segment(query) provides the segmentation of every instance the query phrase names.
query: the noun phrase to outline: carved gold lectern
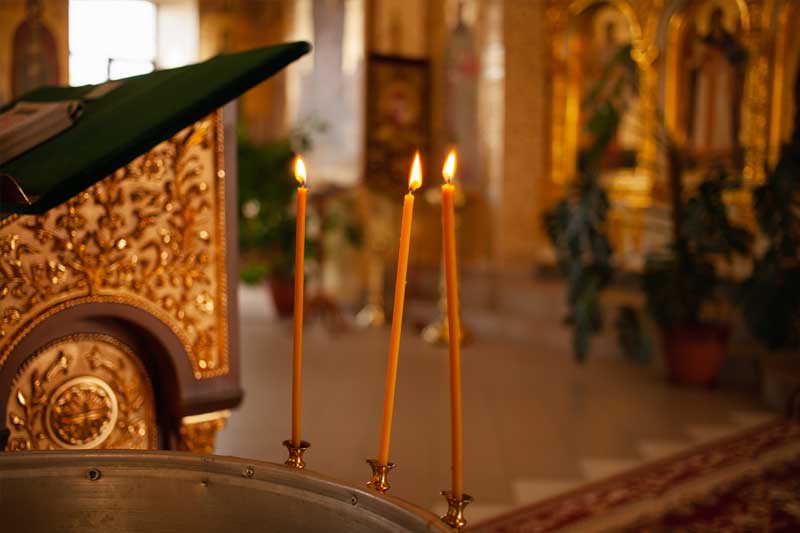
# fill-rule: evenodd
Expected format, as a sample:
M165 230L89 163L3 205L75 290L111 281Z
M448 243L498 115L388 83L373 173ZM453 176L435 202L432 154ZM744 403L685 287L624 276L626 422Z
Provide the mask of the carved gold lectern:
M85 110L73 127L1 166L4 193L0 202L0 306L0 408L8 434L6 451L93 448L175 449L210 453L228 410L240 401L236 320L236 237L235 138L232 121L226 125L219 107L308 51L306 43L294 43L214 58L206 63L131 78L98 99L88 97L97 88L43 88L21 98L28 101L82 100ZM225 129L234 142L224 145Z

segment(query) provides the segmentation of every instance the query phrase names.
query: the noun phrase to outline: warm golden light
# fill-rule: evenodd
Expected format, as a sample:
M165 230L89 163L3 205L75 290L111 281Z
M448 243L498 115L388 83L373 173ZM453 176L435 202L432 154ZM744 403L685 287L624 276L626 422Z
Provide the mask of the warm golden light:
M298 182L301 186L305 187L307 178L305 165L301 156L297 156L295 160L295 164L294 169L295 177Z
M409 179L409 191L415 191L421 186L422 182L422 175L420 154L417 150L415 154Z
M443 167L442 174L445 180L448 184L452 183L456 168L456 153L454 149L451 149L446 159L445 163Z

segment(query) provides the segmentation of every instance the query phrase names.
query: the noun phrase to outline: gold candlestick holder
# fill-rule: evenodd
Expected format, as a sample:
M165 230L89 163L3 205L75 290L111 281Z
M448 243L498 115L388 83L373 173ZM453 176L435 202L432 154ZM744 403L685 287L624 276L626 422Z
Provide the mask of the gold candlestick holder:
M390 489L390 485L388 482L388 474L396 465L390 462L384 465L375 459L368 459L367 462L370 466L372 470L372 479L366 484L371 488L381 493L386 493Z
M294 445L291 440L286 440L282 443L288 450L289 456L284 464L298 469L305 469L305 463L303 459L303 455L307 449L311 446L309 442L301 440L299 446Z
M446 498L448 505L448 509L446 514L440 518L444 523L453 528L460 531L468 523L464 517L464 508L474 500L470 495L464 493L460 498L456 497L451 491L441 491L441 494Z

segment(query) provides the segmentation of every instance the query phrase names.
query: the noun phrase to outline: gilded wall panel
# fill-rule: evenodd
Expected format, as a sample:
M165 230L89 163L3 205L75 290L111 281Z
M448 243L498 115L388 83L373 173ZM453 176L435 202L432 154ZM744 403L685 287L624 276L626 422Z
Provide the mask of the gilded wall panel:
M630 213L626 231L641 232L645 218L635 213L663 200L664 162L660 147L665 132L691 152L699 167L723 157L732 172L740 172L750 186L763 180L768 155L775 159L779 145L791 128L793 82L798 62L798 42L786 30L798 13L795 0L644 0L633 2L622 0L549 0L547 16L551 37L551 181L558 186L569 182L574 175L580 149L583 84L590 83L581 61L586 53L598 54L598 41L592 41L592 24L597 27L596 16L616 9L631 47L631 57L637 65L638 90L632 117L641 132L635 146L635 168L626 172L604 172L604 179L613 203ZM731 93L702 99L703 84L733 78ZM749 203L743 195L735 203L744 205ZM697 109L698 102L708 102L707 108Z
M0 366L28 331L59 310L86 302L119 302L143 309L165 323L183 343L197 379L223 375L228 373L226 294L224 200L224 172L222 168L222 126L220 113L184 130L70 200L40 216L13 216L0 221Z

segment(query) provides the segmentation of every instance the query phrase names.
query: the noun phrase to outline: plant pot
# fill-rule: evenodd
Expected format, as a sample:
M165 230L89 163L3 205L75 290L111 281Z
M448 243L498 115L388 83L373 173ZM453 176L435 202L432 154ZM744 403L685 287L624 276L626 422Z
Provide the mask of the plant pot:
M795 352L780 351L778 352L768 352L763 355L761 361L762 366L761 381L761 387L762 397L768 406L780 412L789 412L791 399L800 393L800 354Z
M725 358L730 331L728 327L719 324L699 323L662 328L661 332L662 336L663 355L672 381L682 384L697 385L707 385L712 383L717 377L722 367Z
M276 278L267 280L267 282L278 316L283 318L292 316L294 309L294 284L292 279L282 279Z

